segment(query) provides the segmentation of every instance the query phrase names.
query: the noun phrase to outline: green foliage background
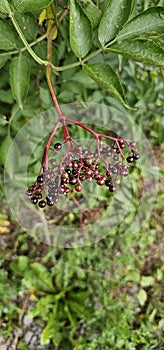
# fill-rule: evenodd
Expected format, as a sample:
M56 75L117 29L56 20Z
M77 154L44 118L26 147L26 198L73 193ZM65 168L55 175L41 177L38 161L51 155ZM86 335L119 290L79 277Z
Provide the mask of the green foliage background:
M163 200L162 183L163 179L162 160L164 125L164 101L163 97L164 83L164 53L163 49L164 9L164 1L122 1L125 8L120 10L121 1L105 1L78 0L64 1L58 4L54 1L44 0L32 1L0 0L0 106L1 173L0 186L1 208L0 221L1 225L0 280L0 313L1 335L13 344L19 329L23 328L23 316L28 315L43 328L39 342L46 349L80 350L109 349L145 350L154 349L162 350L164 341L163 284L163 241L162 220ZM27 122L35 116L53 106L45 78L46 42L48 26L58 21L62 12L67 11L58 28L53 47L53 65L55 69L52 78L60 104L75 102L90 102L114 106L119 110L130 108L131 117L142 129L149 139L159 164L159 193L151 217L137 233L131 233L129 227L137 205L137 187L134 186L134 197L130 210L122 223L113 234L108 234L106 238L95 244L84 248L70 249L60 249L47 246L37 241L36 237L31 237L18 226L7 207L3 182L3 170L9 148L15 136ZM11 161L6 170L12 179L19 163L20 150L14 149L16 162ZM26 343L25 338L17 337L17 349L24 350L34 348ZM30 172L36 174L40 161L36 153ZM117 27L111 22L111 10L118 23ZM139 181L139 174L135 174L135 182ZM64 217L60 217L61 225L64 221ZM28 43L33 50L31 55ZM77 18L81 26L77 27ZM70 12L66 10L69 4Z

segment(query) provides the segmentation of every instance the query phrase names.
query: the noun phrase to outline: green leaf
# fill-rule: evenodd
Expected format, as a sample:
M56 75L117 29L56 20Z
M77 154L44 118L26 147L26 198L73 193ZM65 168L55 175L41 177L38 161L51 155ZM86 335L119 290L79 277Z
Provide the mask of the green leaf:
M52 0L20 0L13 0L14 7L17 11L22 12L27 12L41 9L48 6L52 1Z
M10 55L6 54L4 55L0 55L0 70L2 68L10 57Z
M4 126L9 123L7 119L6 120L6 116L1 116L0 121L0 126Z
M73 76L71 80L76 82L82 84L83 87L87 89L96 89L97 87L97 85L94 80L89 77L84 71L81 70L79 71L75 74Z
M42 316L42 319L45 320L49 317L50 308L51 310L54 303L54 295L50 295L50 294L42 297L41 298L37 303L34 307L28 314L31 317Z
M131 12L132 6L134 2L133 0L110 0L112 1L108 1L107 6L101 19L98 32L98 36L101 44L103 45L113 39L117 34L128 19Z
M17 274L23 275L25 272L29 267L29 260L27 256L19 256L18 260L11 262L10 267L11 265L12 270Z
M42 104L45 109L47 109L53 106L53 103L49 90L42 87L41 86L39 90L40 92L40 96Z
M53 344L54 342L55 347L58 347L63 337L62 331L61 331L65 323L56 318L53 310L53 312L49 314L49 318L46 326L43 331L41 335L41 343L42 345L46 345L49 344L50 340L53 339Z
M144 306L147 300L147 294L145 290L144 289L140 289L138 293L137 294L137 298L139 302L140 305L143 306Z
M27 13L23 14L18 12L15 15L15 17L26 38L28 41L32 41L36 39L36 36L38 32L38 27L36 18L30 13L31 14Z
M109 94L117 99L123 104L126 106L125 101L124 93L122 85L117 74L112 68L112 67L105 63L95 63L97 64L93 64L83 65L83 68L84 72L88 74L92 79L96 81L97 84L102 88L108 91Z
M1 0L0 3L0 12L5 13L6 14L10 12L10 7L9 9L8 1L6 0Z
M85 57L89 51L92 45L92 27L90 22L88 18L84 12L82 11L80 7L75 0L70 0L70 43L72 50L76 56L76 57L81 58Z
M44 266L39 263L35 262L36 263L31 264L30 270L26 272L24 282L28 289L29 288L36 288L37 290L39 289L43 291L54 291L54 287L52 281L51 275L50 274Z
M18 168L19 164L19 156L20 156L18 147L17 146L13 141L13 140L9 134L8 134L4 140L1 145L1 158L2 162L5 167L5 171L6 171L11 179L12 179Z
M11 63L10 70L10 82L12 90L13 95L18 104L20 109L23 109L23 104L27 95L30 83L30 62L28 58L21 53L19 56L14 58Z
M0 101L4 103L12 104L13 102L13 96L11 92L11 90L7 90L7 91L0 89Z
M78 3L81 7L84 13L86 14L90 21L93 29L95 29L99 24L100 19L102 15L102 13L100 9L90 0L77 0Z
M142 287L148 287L154 285L155 280L154 279L152 276L142 276L141 281L140 283Z
M154 36L159 34L163 34L164 28L164 7L158 7L160 6L156 7L152 7L135 17L130 21L126 24L117 36L118 40L126 40L143 35Z
M87 316L90 310L86 308L86 307L82 302L80 305L80 303L73 300L68 300L67 303L69 307L70 310L71 308L71 312L72 312L78 315L79 318L83 318L83 317Z
M0 19L0 50L4 50L6 51L15 49L19 47L20 45L20 41L18 36L14 28L5 20Z
M135 40L131 41L124 41L117 44L106 50L108 51L115 52L115 53L120 54L127 58L129 58L136 61L142 62L148 64L164 67L164 49L158 45L159 44L152 40Z

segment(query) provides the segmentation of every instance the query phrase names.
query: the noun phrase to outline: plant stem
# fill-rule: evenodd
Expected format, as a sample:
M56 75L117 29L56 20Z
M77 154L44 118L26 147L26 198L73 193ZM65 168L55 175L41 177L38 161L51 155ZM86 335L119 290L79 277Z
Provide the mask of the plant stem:
M50 91L52 98L58 114L60 120L62 124L65 142L66 142L67 149L70 150L70 147L68 143L68 140L70 140L70 135L65 123L65 116L64 116L57 99L53 86L51 77L52 67L51 65L52 61L52 45L53 35L56 29L56 25L54 24L51 29L48 36L47 51L47 60L49 63L47 66L46 71L46 75L47 81Z
M9 16L13 24L19 35L19 36L24 44L27 50L36 62L40 64L41 65L45 65L49 62L47 62L43 60L35 54L35 53L31 48L31 47L27 41L17 21L11 11L9 15Z

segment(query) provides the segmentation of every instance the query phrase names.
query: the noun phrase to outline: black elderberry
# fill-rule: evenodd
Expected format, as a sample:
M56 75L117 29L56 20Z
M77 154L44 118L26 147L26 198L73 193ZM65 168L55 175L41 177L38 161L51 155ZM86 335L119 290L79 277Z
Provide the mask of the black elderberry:
M39 175L37 178L37 183L43 183L44 180L43 175Z
M79 172L75 169L72 170L72 175L77 175L78 173Z
M102 177L97 180L97 184L100 186L103 186L105 183L105 179Z
M70 188L66 186L64 188L64 194L66 194L70 193Z
M67 169L66 167L65 172L67 172L69 176L71 174L71 170L68 168Z
M111 180L107 179L105 182L105 185L108 187L112 185Z
M132 163L134 161L134 157L132 156L128 156L126 159L126 160L128 163Z
M57 151L61 150L62 146L62 144L61 143L57 143L54 145L54 149Z
M53 202L52 198L47 196L46 199L48 207L49 206L53 206L54 204L54 200Z
M113 193L114 192L116 191L116 187L112 185L113 186L109 186L109 191Z
M134 153L133 156L134 160L138 160L140 158L140 154L138 153Z
M40 208L44 208L46 205L46 201L45 200L41 200L41 202L40 200L38 204Z
M29 188L26 192L27 196L31 196L33 194L33 190Z
M31 197L31 203L35 205L37 204L38 200L38 198L36 197Z
M69 181L69 184L74 185L77 183L77 178L75 177L71 177Z
M85 174L81 174L80 173L79 178L81 181L85 181L86 179L86 178Z
M75 189L77 192L81 192L82 188L82 185L78 183L75 185Z
M121 149L125 148L125 144L123 139L120 139L119 141L119 145Z

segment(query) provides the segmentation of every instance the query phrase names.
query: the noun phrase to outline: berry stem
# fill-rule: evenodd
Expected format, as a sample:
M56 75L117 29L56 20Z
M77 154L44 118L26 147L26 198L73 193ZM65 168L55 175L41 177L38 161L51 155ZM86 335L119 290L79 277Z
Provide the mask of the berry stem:
M59 118L50 136L46 145L43 157L43 162L45 158L46 162L46 170L48 170L48 152L52 141L57 129L58 129L59 126L61 122Z
M53 87L51 75L52 71L52 44L54 32L56 31L56 24L54 24L51 29L48 36L47 43L47 60L49 63L46 68L46 76L49 89L55 106L59 117L59 119L62 124L63 129L64 137L67 147L68 150L70 150L70 147L68 143L68 140L70 140L70 135L65 122L65 117L60 106L57 98Z

